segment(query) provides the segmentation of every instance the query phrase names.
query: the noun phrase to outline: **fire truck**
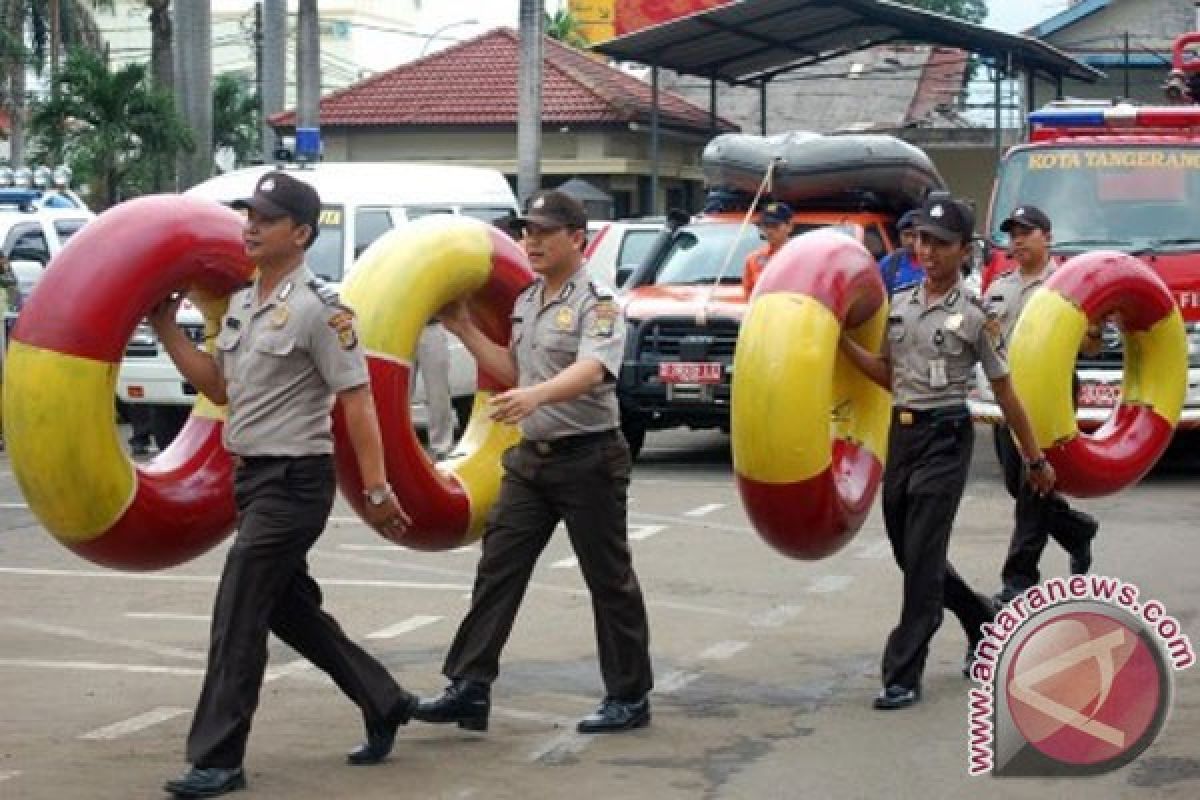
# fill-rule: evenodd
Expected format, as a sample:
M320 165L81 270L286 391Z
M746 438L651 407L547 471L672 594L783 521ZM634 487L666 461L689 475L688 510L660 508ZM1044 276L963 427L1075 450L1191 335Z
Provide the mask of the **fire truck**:
M1030 141L1012 148L999 164L985 233L983 285L1017 266L1007 256L1008 237L1000 229L1001 222L1019 205L1034 205L1048 214L1053 223L1052 253L1061 261L1084 252L1100 249L1122 251L1139 257L1165 280L1180 308L1187 327L1189 362L1187 394L1179 428L1200 429L1200 60L1189 57L1192 45L1200 43L1200 34L1189 34L1176 43L1174 68L1165 88L1173 105L1137 106L1121 102L1103 103L1055 102L1030 115ZM1091 430L1103 424L1120 397L1123 339L1115 323L1103 328L1103 350L1078 362L1077 418L1082 429ZM970 404L976 418L995 422L1000 415L985 381L978 381L980 388Z

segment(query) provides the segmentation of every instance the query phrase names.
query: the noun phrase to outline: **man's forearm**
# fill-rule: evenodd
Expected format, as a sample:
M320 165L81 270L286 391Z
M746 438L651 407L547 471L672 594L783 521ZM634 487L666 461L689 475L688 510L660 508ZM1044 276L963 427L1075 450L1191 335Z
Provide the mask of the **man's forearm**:
M605 367L597 360L589 358L575 363L538 387L543 405L570 401L583 395L601 383L605 376Z
M339 393L339 399L342 404L349 437L355 453L364 489L379 486L387 481L380 430L371 392L368 384Z
M228 401L225 382L215 359L212 355L197 348L178 327L173 327L168 330L160 332L159 337L168 354L185 379L201 393L218 405L225 405Z

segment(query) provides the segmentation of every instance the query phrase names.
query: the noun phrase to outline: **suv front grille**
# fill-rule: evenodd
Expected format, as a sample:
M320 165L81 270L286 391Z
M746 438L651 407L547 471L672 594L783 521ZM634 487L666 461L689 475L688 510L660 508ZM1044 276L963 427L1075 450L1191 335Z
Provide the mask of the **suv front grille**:
M150 341L129 342L125 351L125 356L131 358L155 358L159 352L159 341L155 338ZM184 323L179 326L191 341L198 347L204 347L204 323Z
M726 318L710 318L704 326L698 325L693 318L658 318L644 324L640 330L638 353L643 354L654 354L664 359L692 361L731 360L733 356L739 327L737 321Z

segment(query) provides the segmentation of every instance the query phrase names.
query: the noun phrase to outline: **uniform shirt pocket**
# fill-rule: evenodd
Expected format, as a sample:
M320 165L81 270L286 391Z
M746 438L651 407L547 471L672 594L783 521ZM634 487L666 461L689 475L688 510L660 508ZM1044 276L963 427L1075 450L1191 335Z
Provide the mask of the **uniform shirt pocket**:
M945 331L945 336L942 348L944 352L954 356L961 355L968 346L970 341L964 339L961 331Z
M291 354L296 348L296 342L295 337L289 334L268 334L260 337L255 343L255 349L258 353L282 358Z
M226 327L218 335L216 339L215 345L217 349L223 352L228 353L236 350L241 339L242 331Z
M578 353L580 345L580 336L573 333L556 333L547 337L543 346L545 350L557 353L563 353L573 355Z

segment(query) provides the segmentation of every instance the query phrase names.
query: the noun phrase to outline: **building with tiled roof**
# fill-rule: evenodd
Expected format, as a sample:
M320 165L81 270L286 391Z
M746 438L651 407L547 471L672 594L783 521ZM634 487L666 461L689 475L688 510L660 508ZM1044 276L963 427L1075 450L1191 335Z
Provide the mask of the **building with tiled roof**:
M516 175L517 80L519 60L518 36L512 29L500 28L429 56L400 66L323 97L320 104L320 120L326 160L371 161L386 160L464 163L497 168L511 176ZM653 207L696 207L703 187L698 156L714 132L736 130L736 126L670 91L660 93L660 196L657 206L650 204L650 128L653 98L649 84L582 52L547 38L544 47L542 171L544 185L555 186L577 177L612 195L616 216L637 215ZM270 123L285 135L295 130L294 110L272 116Z

